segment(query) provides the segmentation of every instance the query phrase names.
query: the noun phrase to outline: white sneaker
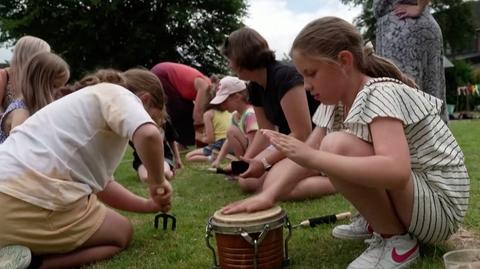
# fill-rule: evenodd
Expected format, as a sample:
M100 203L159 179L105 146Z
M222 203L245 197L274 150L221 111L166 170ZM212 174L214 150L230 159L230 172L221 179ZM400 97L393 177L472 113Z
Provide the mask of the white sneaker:
M335 227L332 231L332 236L339 239L345 239L362 240L367 239L372 237L372 232L373 232L365 218L359 214L356 214L352 219L351 223L346 225L339 225Z
M0 248L0 268L5 269L26 269L30 264L32 256L29 248L23 246L17 245L11 245Z
M419 245L416 239L411 237L409 234L395 236L385 239L375 232L371 239L365 241L371 245L356 259L346 268L349 269L397 269L406 268L413 264L419 256Z

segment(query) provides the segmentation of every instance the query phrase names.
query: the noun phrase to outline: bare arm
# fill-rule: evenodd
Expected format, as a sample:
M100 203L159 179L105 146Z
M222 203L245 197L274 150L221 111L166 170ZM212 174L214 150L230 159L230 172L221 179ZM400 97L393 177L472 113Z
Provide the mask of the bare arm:
M197 77L194 81L194 86L197 92L196 95L193 113L194 124L196 125L203 124L203 120L204 108L207 103L208 99L208 90L210 86L210 84L204 79L200 77Z
M160 184L164 181L163 156L163 140L160 132L157 126L153 124L148 123L141 126L136 130L133 136L132 140L137 153L148 172L148 183L155 184Z
M260 132L256 132L254 137L247 149L244 155L245 158L252 158L266 148L270 143L266 137ZM255 106L254 109L256 117L257 122L260 129L264 129L275 130L275 126L267 119L263 108Z
M210 144L214 142L215 142L214 132L213 127L213 117L214 111L212 110L207 110L203 115L203 120L205 128L204 129L204 133L197 139L206 144Z
M222 212L226 214L241 212L249 212L256 211L268 208L272 206L278 201L280 197L291 191L298 182L303 179L294 177L278 177L277 180L270 182L272 184L265 185L263 190L258 194L243 200L232 203L223 208ZM305 143L307 145L314 149L318 149L326 133L326 129L317 127L313 131Z
M282 109L291 131L290 135L302 141L306 140L312 131L312 127L306 93L303 85L299 85L290 90L282 97L281 102ZM277 150L271 150L262 152L265 154L257 155L258 159L265 158L268 163L272 165L283 159L286 156Z
M377 118L370 125L370 127L375 155L371 156L355 157L344 156L328 152L315 150L307 146L301 142L290 137L277 133L267 133L274 145L291 159L300 165L309 168L323 171L331 178L337 178L367 187L391 189L397 189L404 188L410 178L411 171L409 149L404 132L402 123L396 119L386 118Z
M152 123L148 123L139 127L135 132L132 140L136 150L140 158L148 173L148 177L147 182L149 186L150 195L160 206L161 204L166 212L170 208L170 204L172 192L172 188L164 176L163 140L160 131L156 125Z
M124 187L118 183L112 180L107 185L103 191L97 193L98 198L103 202L108 205L116 209L134 212L157 212L161 210L161 209L153 200L144 198L134 194Z
M278 197L284 196L290 192L301 179L293 178L281 178L284 180L277 180L268 185L268 188L264 188L261 194L271 201L275 203L278 199ZM326 136L326 129L316 127L306 141L305 144L314 149L319 149L322 139Z
M175 161L176 169L181 169L183 166L182 159L181 161L180 153L178 148L178 144L174 141L170 142L169 143L169 144L173 152L173 156Z

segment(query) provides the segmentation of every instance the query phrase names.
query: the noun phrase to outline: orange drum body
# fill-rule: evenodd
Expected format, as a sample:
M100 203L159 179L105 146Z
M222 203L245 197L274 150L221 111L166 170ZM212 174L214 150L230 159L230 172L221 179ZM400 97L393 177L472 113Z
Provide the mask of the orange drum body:
M229 215L223 215L218 211L210 218L206 228L206 238L207 246L212 250L214 262L214 268L229 269L276 269L281 268L288 263L288 251L287 242L291 235L291 227L286 214L279 206L270 209L249 214L244 213ZM209 239L213 232L215 234L218 253L218 261L216 257L215 250L210 244ZM288 235L284 241L284 228L288 228Z

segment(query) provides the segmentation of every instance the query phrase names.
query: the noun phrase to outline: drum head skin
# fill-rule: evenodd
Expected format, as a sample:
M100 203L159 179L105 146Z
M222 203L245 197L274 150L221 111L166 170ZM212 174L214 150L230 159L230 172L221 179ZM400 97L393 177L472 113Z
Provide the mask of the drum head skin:
M279 206L275 206L269 209L252 213L245 213L245 212L234 214L230 214L228 215L222 214L220 210L215 212L213 218L217 221L222 223L231 224L240 224L256 222L269 219L280 214L281 214L282 210Z
M237 234L243 232L262 232L267 224L270 229L281 227L285 224L286 218L286 213L278 205L269 209L252 213L242 213L227 215L221 213L220 210L216 211L209 222L213 230L220 233L231 234Z

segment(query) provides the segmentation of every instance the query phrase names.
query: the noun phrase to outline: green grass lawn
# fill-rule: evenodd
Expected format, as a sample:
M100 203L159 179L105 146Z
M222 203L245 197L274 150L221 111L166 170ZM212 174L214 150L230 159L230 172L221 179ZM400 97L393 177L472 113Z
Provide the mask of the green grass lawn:
M154 214L141 214L121 212L133 222L135 233L134 238L128 249L110 260L94 265L89 268L201 268L212 268L212 256L205 243L205 226L209 218L217 210L227 203L245 197L233 182L226 181L223 176L206 172L207 164L186 164L186 167L180 171L173 182L174 196L172 213L177 216L177 231L156 230L153 226ZM365 249L366 245L362 242L342 241L332 238L330 233L334 225L325 225L317 228L295 230L289 242L289 252L292 262L290 268L344 268ZM467 166L471 177L471 194L470 207L464 224L466 229L478 234L480 230L480 198L479 191L480 169L480 121L454 121L450 125L465 154ZM286 211L292 224L311 217L347 211L353 211L353 207L339 195L302 202L290 202L280 204ZM117 180L135 193L147 196L147 187L138 182L130 162L131 157L128 153L116 173ZM423 247L423 257L411 268L443 268L442 255L450 249L445 243Z

